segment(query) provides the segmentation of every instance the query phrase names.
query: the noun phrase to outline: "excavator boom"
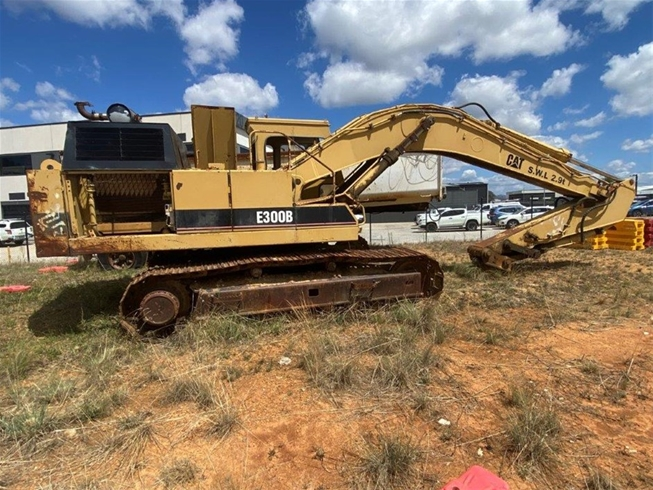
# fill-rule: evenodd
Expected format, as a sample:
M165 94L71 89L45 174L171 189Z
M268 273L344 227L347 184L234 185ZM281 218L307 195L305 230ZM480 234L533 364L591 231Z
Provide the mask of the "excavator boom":
M331 173L339 171L353 161L363 162L327 199L355 201L361 192L404 153L433 153L450 157L566 196L564 205L534 220L470 247L469 252L474 262L504 270L509 269L516 260L538 257L546 249L582 241L592 230L600 230L624 219L635 195L634 179L621 180L575 159L567 150L553 147L502 126L490 117L485 122L475 118L462 109L429 104L396 106L359 117L291 161L288 168L304 182L304 195L308 193ZM394 147L384 146L393 141Z

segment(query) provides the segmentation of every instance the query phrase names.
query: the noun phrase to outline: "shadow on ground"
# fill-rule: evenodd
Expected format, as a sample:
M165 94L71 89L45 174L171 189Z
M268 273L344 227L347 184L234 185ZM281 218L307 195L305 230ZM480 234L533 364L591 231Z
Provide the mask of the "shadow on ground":
M89 282L78 285L64 287L55 298L45 304L31 315L28 320L28 328L35 336L50 336L82 332L84 323L88 322L99 316L110 317L117 314L120 299L130 279L125 277L117 279Z

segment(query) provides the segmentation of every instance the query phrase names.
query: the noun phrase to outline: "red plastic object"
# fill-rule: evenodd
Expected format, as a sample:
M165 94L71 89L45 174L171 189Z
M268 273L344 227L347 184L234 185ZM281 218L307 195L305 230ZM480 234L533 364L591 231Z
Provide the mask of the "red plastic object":
M643 220L645 224L644 233L644 246L649 247L653 246L653 218L646 218Z
M509 490L508 484L503 480L489 471L479 466L471 466L464 474L448 483L442 490Z
M28 291L32 287L28 285L10 285L8 286L1 286L0 288L0 292L10 292L8 293L21 292Z
M46 267L38 269L38 272L43 273L53 272L60 273L66 272L69 268L66 266L48 266L50 267Z

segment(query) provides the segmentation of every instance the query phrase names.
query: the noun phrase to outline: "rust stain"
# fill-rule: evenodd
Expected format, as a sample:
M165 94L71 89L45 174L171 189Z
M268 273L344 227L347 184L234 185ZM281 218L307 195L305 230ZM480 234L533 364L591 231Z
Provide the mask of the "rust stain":
M113 237L93 238L86 237L74 239L70 241L70 245L71 253L77 254L112 253L130 251L146 251L147 247L143 245L140 241L131 237L111 236Z
M70 256L70 250L68 245L68 241L66 237L54 238L45 236L35 231L35 238L36 252L38 257L49 257Z
M29 191L28 194L30 201L34 201L34 200L47 202L48 198L48 196L47 192L35 191Z

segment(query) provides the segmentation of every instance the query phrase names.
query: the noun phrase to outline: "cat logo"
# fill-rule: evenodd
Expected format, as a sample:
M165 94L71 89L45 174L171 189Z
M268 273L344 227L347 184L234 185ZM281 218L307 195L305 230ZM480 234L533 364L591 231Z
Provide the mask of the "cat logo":
M509 154L507 158L506 165L513 168L517 169L521 169L524 160L525 159L512 154Z

